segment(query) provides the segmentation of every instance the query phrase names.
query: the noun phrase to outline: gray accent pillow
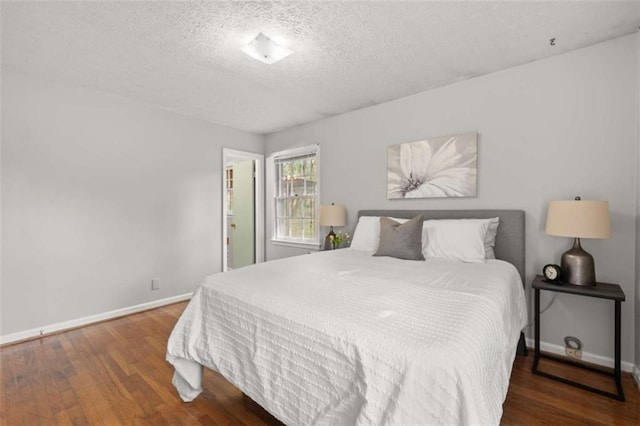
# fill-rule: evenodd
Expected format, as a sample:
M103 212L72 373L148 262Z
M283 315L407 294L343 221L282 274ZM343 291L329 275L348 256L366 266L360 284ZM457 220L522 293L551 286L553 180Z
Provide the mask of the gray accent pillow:
M378 249L374 256L387 256L409 260L425 260L422 251L422 238L423 216L420 215L406 222L401 224L384 216L380 217L380 236Z

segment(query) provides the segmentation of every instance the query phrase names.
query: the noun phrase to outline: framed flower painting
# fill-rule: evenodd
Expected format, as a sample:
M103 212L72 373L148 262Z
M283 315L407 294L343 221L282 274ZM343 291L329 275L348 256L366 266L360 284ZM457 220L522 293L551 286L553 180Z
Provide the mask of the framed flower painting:
M477 133L471 132L452 136L441 137L389 146L387 154L387 187L388 199L427 198L456 197L476 197L477 159Z

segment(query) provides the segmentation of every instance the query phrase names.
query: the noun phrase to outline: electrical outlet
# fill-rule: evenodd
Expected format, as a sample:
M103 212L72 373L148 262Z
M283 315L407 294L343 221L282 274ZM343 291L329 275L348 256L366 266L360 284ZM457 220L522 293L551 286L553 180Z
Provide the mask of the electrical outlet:
M567 347L565 349L566 356L572 358L577 359L581 359L582 357L582 350L573 348Z
M159 290L160 288L160 280L158 279L152 279L151 282L151 290Z
M571 358L578 359L582 359L582 342L577 337L571 336L567 336L564 338L565 346L565 352L566 356Z

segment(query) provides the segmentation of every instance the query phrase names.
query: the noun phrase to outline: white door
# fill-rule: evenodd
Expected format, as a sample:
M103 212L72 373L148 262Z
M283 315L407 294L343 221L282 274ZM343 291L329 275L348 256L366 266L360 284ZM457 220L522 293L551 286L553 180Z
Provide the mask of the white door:
M233 213L231 227L231 267L234 269L249 265L254 264L256 259L255 252L255 197L254 160L246 160L233 163Z

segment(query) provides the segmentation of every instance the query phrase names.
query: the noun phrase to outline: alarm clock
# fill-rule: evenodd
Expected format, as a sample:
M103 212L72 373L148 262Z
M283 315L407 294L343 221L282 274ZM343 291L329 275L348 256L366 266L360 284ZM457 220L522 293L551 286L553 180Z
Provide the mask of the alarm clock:
M561 267L555 264L548 264L543 267L543 274L546 280L550 281L555 282L559 281L561 277Z

